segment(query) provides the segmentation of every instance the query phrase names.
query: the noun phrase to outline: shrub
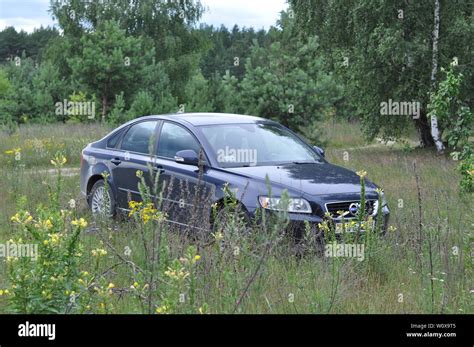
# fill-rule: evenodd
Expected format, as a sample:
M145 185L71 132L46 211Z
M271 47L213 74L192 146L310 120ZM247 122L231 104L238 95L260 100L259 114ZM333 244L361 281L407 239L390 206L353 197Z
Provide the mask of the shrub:
M455 160L460 160L460 164L458 169L462 177L460 185L463 192L472 193L474 190L472 182L472 177L474 173L473 156L474 156L473 145L471 137L473 136L474 113L461 101L461 87L463 79L463 75L455 72L455 66L454 62L448 69L441 69L446 75L444 80L439 83L436 91L430 94L430 101L428 108L430 117L436 115L441 129L443 128L444 136L449 146L453 148L455 152L452 154Z
M58 169L58 179L56 188L50 188L50 197L53 202L51 207L39 207L34 216L25 210L20 210L11 219L15 232L15 238L9 241L19 247L28 245L30 249L30 256L20 256L20 254L7 258L10 289L7 289L10 294L9 304L13 312L22 313L66 313L80 288L79 278L80 274L79 267L82 257L83 247L79 239L80 234L88 224L83 218L74 219L71 211L57 209L60 192L60 173ZM59 170L65 163L65 157L57 156L53 161Z

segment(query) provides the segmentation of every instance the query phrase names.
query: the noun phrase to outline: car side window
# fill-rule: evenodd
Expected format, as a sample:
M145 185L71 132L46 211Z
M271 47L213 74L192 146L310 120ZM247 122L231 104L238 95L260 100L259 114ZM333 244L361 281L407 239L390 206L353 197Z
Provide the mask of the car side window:
M156 137L156 129L157 121L148 121L144 122L141 122L130 127L130 128L123 138L121 145L121 149L127 151L141 153L146 154L150 154L150 147L151 139Z
M123 130L119 130L121 131L118 131L110 137L108 141L107 142L107 147L110 148L115 148L117 145L120 139L123 132Z
M200 146L198 142L195 138L189 131L182 127L173 123L165 122L163 125L159 139L158 146L158 156L168 158L174 159L177 152L183 150L193 150L199 154L200 150Z

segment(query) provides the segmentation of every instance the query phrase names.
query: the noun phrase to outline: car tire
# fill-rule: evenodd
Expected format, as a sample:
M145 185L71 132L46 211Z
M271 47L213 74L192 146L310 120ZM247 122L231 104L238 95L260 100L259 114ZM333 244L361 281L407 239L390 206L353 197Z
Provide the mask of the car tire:
M115 199L113 195L112 191L108 185L106 186L103 180L98 180L93 186L90 192L89 197L89 206L93 215L97 216L100 215L105 216L110 218L115 216L116 212L115 203Z

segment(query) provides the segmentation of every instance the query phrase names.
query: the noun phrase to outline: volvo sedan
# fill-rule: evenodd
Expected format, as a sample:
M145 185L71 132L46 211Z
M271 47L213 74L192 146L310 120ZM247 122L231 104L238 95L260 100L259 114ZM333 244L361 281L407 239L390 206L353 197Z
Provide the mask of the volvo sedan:
M159 186L159 189L150 189L145 193L155 198L160 197L160 207L166 214L169 224L197 229L212 229L213 220L210 206L224 207L224 187L234 193L239 205L246 216L251 219L260 211L268 212L281 210L281 200L285 195L285 208L292 230L302 230L308 225L317 226L329 217L338 231L342 221L355 220L361 207L361 192L360 177L352 171L329 163L324 157L324 152L321 148L312 146L294 132L271 120L250 116L226 114L197 113L150 116L133 120L121 126L99 141L90 144L83 150L81 160L81 190L94 214L114 215L118 212L128 212L130 201L141 201L144 192L138 189L143 178L150 187ZM381 197L382 207L378 206L380 189L373 183L365 178L365 211L376 220L382 220L381 231L386 229L389 213L389 209L383 192ZM207 217L208 223L194 217L197 213ZM381 218L376 218L379 210L382 214Z

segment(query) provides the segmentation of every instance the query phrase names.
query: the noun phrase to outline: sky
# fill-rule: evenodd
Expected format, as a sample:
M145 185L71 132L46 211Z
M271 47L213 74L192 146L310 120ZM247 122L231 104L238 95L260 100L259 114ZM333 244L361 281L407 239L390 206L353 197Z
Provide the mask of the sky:
M241 27L253 27L257 29L265 28L266 29L275 24L280 12L288 7L285 0L201 0L202 4L207 8L206 12L201 20L202 23L212 24L216 26L223 24L230 28L237 24ZM18 31L22 29L28 32L32 32L34 28L42 27L55 25L48 11L49 5L49 0L0 0L0 31L9 26L14 26Z

